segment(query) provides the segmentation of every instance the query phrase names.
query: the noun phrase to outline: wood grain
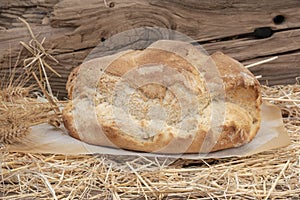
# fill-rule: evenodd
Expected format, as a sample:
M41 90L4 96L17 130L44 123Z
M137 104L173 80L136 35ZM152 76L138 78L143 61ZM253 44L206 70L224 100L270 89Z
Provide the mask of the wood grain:
M273 33L272 37L261 39L246 38L220 42L211 43L207 44L203 44L203 47L210 53L217 51L222 51L238 60L243 61L256 58L257 57L264 57L270 55L274 55L279 54L284 52L288 52L300 50L300 28L293 30L285 30Z
M258 75L262 75L262 78L258 80L263 84L270 85L277 85L282 84L284 79L284 84L294 84L297 82L299 85L300 75L300 51L299 51L295 53L291 53L283 55L279 55L277 59L271 62L261 65L250 68L250 69L254 74ZM262 58L258 58L243 62L245 65L257 62L258 61L262 60ZM266 57L264 59L268 58L270 57Z
M59 93L61 97L67 95L64 86L69 72L83 61L93 48L103 41L118 33L135 28L147 26L156 26L175 30L188 36L197 41L210 53L221 51L246 64L275 55L280 55L277 60L250 69L254 74L263 76L260 82L271 84L291 84L296 82L296 77L300 76L299 62L300 40L300 0L288 0L284 1L278 0L269 1L217 0L208 1L200 0L112 0L107 0L107 6L101 0L41 0L37 1L27 0L0 0L0 74L6 73L16 61L20 48L19 41L28 42L30 38L24 24L17 20L17 16L27 20L40 40L46 36L45 47L59 60L59 64L51 63L55 69L61 73L62 78L50 77L56 84L52 86L54 91ZM258 39L253 33L255 29L261 27L270 27L273 31L272 37ZM278 15L284 16L284 23L277 24L273 22L273 18ZM23 52L22 57L27 55Z

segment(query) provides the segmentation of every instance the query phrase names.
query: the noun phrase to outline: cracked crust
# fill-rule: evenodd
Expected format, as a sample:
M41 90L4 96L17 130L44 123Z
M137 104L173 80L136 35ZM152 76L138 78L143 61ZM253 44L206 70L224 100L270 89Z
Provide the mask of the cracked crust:
M95 99L96 113L103 132L110 142L103 140L88 139L89 133L83 133L84 137L79 133L75 127L73 112L73 104L71 100L63 111L64 124L71 136L91 144L117 147L136 151L170 153L187 153L210 152L240 146L249 142L253 139L258 131L261 119L260 114L261 96L259 83L251 73L238 62L220 52L213 54L210 58L215 62L225 86L225 96L226 100L225 105L225 123L223 123L221 132L217 142L212 149L201 148L201 147L206 136L209 144L215 142L215 137L210 131L210 125L211 104L209 95L203 78L199 78L197 72L191 64L176 54L158 49L149 48L142 51L130 51L112 62L106 70L106 73L100 78ZM184 114L180 113L179 100L180 95L172 93L172 90L167 87L160 84L149 84L140 87L133 84L142 80L138 74L131 74L132 81L130 87L136 89L132 94L128 102L129 114L134 122L138 123L143 130L140 132L128 123L124 129L120 125L114 117L115 111L119 107L114 105L113 92L119 82L121 77L138 66L143 66L153 62L158 63L173 67L177 71L185 77L187 81L182 83L183 86L177 85L181 80L166 83L170 88L175 87L181 87L190 94L193 99L188 104L197 105L196 110L191 110ZM149 124L155 117L158 118L162 117L166 123L162 128L156 131L145 134L148 130ZM72 99L72 93L78 70L77 67L69 77L67 87L69 94L69 98ZM164 115L154 109L152 118L148 116L150 107L161 106L165 112ZM161 74L173 76L168 70L163 73L154 73L159 81L162 79ZM96 59L92 62L101 62L101 59ZM121 112L116 112L121 116ZM182 124L179 128L177 124Z

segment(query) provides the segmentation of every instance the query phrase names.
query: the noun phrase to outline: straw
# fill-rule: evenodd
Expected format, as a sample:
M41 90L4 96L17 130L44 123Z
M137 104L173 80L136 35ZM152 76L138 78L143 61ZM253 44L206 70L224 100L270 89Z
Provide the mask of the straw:
M271 57L271 58L256 62L245 66L247 68L249 68L259 65L269 62L270 62L278 58L278 56L274 56L276 57Z
M189 160L179 159L168 165L161 160L142 157L95 155L80 155L76 156L68 155L10 153L3 150L0 155L1 166L0 193L3 199L119 199L250 199L298 199L300 191L299 179L300 173L299 157L300 153L300 108L294 104L292 100L300 101L300 85L288 85L286 86L262 87L263 97L274 99L287 99L291 101L269 101L278 105L282 109L284 124L292 141L291 145L287 147L268 151L247 157L239 158L210 159L206 160Z
M25 60L24 64L24 68L27 72L31 72L32 70L32 66L35 66L35 64L38 64L38 68L40 75L40 79L41 83L44 79L45 80L46 86L49 93L52 98L53 96L52 91L46 70L46 68L58 76L61 77L61 75L54 70L50 65L46 63L45 58L49 58L54 61L58 62L55 58L48 53L46 51L42 44L44 43L45 39L45 38L40 42L38 41L33 32L29 24L23 19L19 17L18 19L25 24L29 32L31 37L31 41L27 44L21 41L20 43L25 49L31 53L33 57L32 58L28 58ZM30 59L31 61L28 65L25 61ZM31 68L28 70L29 65Z
M56 127L59 127L61 123L61 112L59 109L59 104L62 105L52 94L51 89L45 68L45 66L51 71L56 74L59 75L50 65L45 62L45 58L49 58L56 62L58 61L48 53L43 46L45 39L40 42L38 42L29 25L24 19L19 18L26 26L31 36L32 40L27 43L21 41L20 44L33 55L33 57L22 59L19 54L17 63L10 70L9 74L5 74L0 77L0 143L5 144L10 144L22 140L30 131L30 127L42 123L48 123ZM43 103L39 102L33 95L34 85L26 86L28 82L33 77L34 79L48 101ZM23 68L28 73L22 73L18 78L16 75L18 63L23 60ZM39 80L35 74L36 67L40 73L40 78ZM47 90L42 86L46 82Z
M69 155L35 154L7 152L5 146L1 146L0 157L1 171L0 178L0 199L7 199L137 199L299 199L300 189L300 109L299 105L300 97L300 85L287 85L270 87L262 86L262 93L264 101L268 101L277 105L281 108L284 124L291 139L291 144L287 147L268 151L242 158L232 158L197 160L178 159L171 162L163 159L131 156L88 155ZM29 95L30 89L22 88L23 84L18 84L19 88L17 90L14 84L9 84L9 89L2 83L0 78L0 90L4 95L1 100L0 109L0 127L6 127L13 124L20 128L23 124L26 129L35 124L46 122L57 114L53 112L53 105L49 103L38 102ZM40 52L30 44L23 45L27 50L35 54L32 59L25 60L24 65L28 70L32 69L44 55L43 40L40 44L36 44ZM44 70L39 70L41 78ZM32 37L34 38L33 32L29 31ZM43 80L39 79L38 83Z

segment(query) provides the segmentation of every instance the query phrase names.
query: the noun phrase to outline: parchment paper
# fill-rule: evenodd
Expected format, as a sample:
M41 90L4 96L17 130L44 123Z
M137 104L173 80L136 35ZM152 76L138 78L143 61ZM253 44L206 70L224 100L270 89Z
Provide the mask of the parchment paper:
M63 127L59 129L53 127L47 124L43 124L32 127L32 132L20 143L7 146L6 150L12 152L46 153L75 155L82 154L98 154L121 155L137 155L155 157L153 156L162 157L169 157L189 159L217 158L232 157L240 157L252 155L261 152L290 145L290 139L283 125L280 108L267 103L263 103L262 108L262 122L260 130L256 136L249 144L236 148L229 149L207 154L185 154L179 155L143 153L106 147L89 145L85 143L75 139L68 135L67 131Z

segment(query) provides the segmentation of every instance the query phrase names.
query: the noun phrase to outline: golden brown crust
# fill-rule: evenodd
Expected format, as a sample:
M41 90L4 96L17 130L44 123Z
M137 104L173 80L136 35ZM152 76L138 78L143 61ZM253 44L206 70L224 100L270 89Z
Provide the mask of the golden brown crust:
M227 56L221 52L215 52L211 57L214 61L219 71L224 83L225 83L226 101L229 101L233 103L240 104L241 107L247 107L249 106L253 108L250 110L250 114L253 118L253 123L251 129L248 133L248 140L251 141L255 136L259 129L261 120L260 115L260 108L262 101L260 84L253 74L239 62L228 56Z
M79 67L76 67L70 74L67 81L66 88L68 92L68 98L71 99L72 99L72 94L75 80L79 70Z
M260 108L261 102L260 87L259 83L251 73L238 62L220 52L217 52L211 56L218 69L225 86L226 100L226 119L220 136L218 141L210 151L215 151L240 146L251 141L255 137L260 125ZM106 137L117 147L137 151L171 153L190 153L207 152L207 149L200 149L203 142L207 135L208 139L214 140L210 132L199 123L198 130L194 136L189 135L185 137L179 136L172 132L172 130L161 132L146 140L141 140L131 135L126 134L122 132L116 123L109 123L100 118L98 120ZM183 70L191 72L191 74L197 74L192 65L185 60L171 53L156 49L147 49L143 51L133 51L122 56L111 64L107 69L107 73L116 76L122 76L131 69L135 67L155 62L158 63L166 63L180 72ZM63 112L64 124L70 135L78 139L81 139L74 125L74 121L72 113L72 102L70 101ZM156 95L152 87L142 89L145 93L147 98L156 97L165 92L164 88L156 90ZM68 80L68 91L71 99L73 86L77 71L75 70ZM112 145L101 141L89 142L97 145L110 146ZM202 80L198 80L198 84L202 84Z
M102 129L106 135L109 140L117 147L130 150L150 152L169 153L182 153L183 150L185 154L186 153L198 153L204 140L206 136L207 132L203 130L202 131L200 126L198 131L194 137L180 138L175 138L174 134L170 132L168 133L160 133L155 136L152 140L144 141L140 141L133 137L125 134L121 134L119 129L117 125L115 124L106 125L102 123ZM249 117L240 113L236 113L236 119L227 119L228 123L223 126L223 130L218 141L214 146L211 152L234 147L237 147L249 142L253 139L253 135L247 135L251 129L251 125L250 123L242 125L237 124L242 121L249 122ZM73 104L69 103L64 110L64 124L66 128L69 132L71 136L77 139L81 139L74 127L74 120L72 114L72 105ZM100 141L91 144L110 146ZM235 111L231 106L227 106L227 112ZM203 149L202 149L201 153L207 152ZM227 113L232 116L233 113ZM190 145L187 147L183 145Z
M63 117L63 122L65 127L69 132L71 136L75 138L80 140L80 136L78 134L76 129L74 125L74 121L72 113L73 105L72 103L68 103L65 108L64 108L62 113Z

